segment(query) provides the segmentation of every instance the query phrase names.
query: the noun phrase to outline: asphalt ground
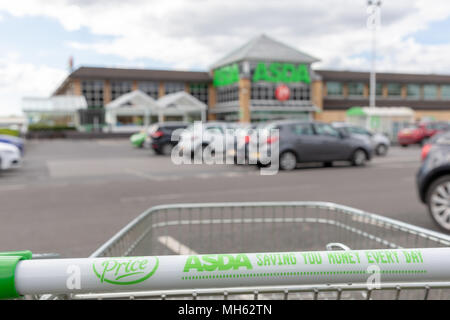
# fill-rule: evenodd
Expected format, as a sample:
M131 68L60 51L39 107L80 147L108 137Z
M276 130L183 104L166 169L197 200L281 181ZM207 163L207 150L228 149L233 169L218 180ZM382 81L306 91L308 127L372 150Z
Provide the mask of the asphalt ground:
M329 169L318 165L305 165L292 172L282 172L273 176L262 176L256 167L228 165L174 165L168 157L154 155L150 150L132 148L127 140L33 140L27 142L25 158L21 168L0 173L0 251L29 249L37 253L58 253L65 257L84 257L90 254L130 221L148 208L159 204L254 201L326 201L354 207L426 228L439 231L418 199L415 184L415 175L420 165L420 147L400 148L394 146L386 157L378 157L362 168L356 168L342 162Z

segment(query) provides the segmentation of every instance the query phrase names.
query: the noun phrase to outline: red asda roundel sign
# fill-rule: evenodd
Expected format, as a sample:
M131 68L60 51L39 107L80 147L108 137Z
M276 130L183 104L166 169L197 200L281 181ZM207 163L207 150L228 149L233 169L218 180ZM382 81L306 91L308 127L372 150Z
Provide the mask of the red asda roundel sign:
M275 96L277 100L281 101L285 101L289 99L290 95L290 91L289 87L283 84L278 86L275 91Z

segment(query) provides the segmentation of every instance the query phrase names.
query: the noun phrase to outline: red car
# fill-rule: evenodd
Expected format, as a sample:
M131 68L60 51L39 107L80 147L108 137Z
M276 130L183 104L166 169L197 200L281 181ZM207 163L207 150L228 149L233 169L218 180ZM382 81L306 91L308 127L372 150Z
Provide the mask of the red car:
M402 147L406 147L412 144L421 144L427 139L439 132L446 131L450 129L450 125L445 122L426 122L428 123L413 124L401 130L398 134L397 139L398 137L398 142Z

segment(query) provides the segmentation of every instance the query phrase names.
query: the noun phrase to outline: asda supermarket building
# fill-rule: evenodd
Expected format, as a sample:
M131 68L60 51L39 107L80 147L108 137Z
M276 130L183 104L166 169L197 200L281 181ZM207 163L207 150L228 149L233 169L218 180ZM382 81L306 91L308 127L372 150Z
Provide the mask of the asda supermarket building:
M262 34L233 51L212 65L210 70L204 72L86 67L81 67L72 72L56 90L53 95L83 95L87 102L88 110L81 110L80 117L82 124L103 123L105 106L128 93L138 90L157 102L163 98L178 92L183 91L207 106L207 118L213 120L256 122L277 119L314 119L328 122L345 120L347 109L357 106L367 106L369 102L369 73L315 69L314 65L319 59ZM385 73L377 73L377 107L409 107L413 109L417 119L426 117L438 120L450 120L450 75ZM143 122L141 115L119 117L117 121L124 124ZM164 120L181 120L180 115L169 115L147 119L146 123Z

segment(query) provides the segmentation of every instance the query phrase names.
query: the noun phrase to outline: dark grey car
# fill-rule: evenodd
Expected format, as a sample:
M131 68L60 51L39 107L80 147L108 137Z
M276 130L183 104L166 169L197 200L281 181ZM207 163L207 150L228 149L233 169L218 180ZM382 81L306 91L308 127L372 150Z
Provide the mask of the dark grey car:
M270 138L266 141L260 142L259 148L265 144L278 143L279 147L279 167L283 170L291 170L295 169L296 165L301 162L322 162L327 166L331 166L334 161L349 161L356 166L361 166L371 159L372 153L372 147L368 142L354 137L337 130L327 123L300 121L281 121L268 124L266 129L279 129L279 138ZM260 157L259 152L256 156Z

